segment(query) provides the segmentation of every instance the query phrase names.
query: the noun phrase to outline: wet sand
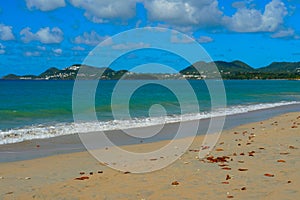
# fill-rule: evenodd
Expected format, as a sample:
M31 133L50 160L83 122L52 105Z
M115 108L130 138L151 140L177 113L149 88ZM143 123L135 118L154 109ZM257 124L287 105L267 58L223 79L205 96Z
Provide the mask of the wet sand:
M103 164L98 161L87 152L72 153L16 162L0 163L0 199L232 199L297 199L300 195L300 175L299 171L300 163L299 157L300 153L299 147L300 134L300 112L281 115L264 121L242 125L229 130L223 131L218 143L208 156L202 159L198 157L199 151L202 147L203 136L197 136L193 143L184 154L169 166L154 172L140 174L126 173L114 170L107 166L114 163ZM136 152L141 152L157 148L167 144L168 140L157 142L126 146L122 148ZM164 156L153 158L152 162L163 162ZM186 138L179 141L185 143ZM104 151L109 151L113 147L110 147ZM36 147L37 152L42 147Z
M73 135L67 135L44 139L36 139L12 144L0 145L0 162L12 162L16 161L27 160L55 155L87 151L77 133ZM228 130L241 125L264 120L286 113L293 112L300 112L300 104L293 104L295 105L290 105L254 111L250 112L227 116L224 125L223 130ZM178 128L178 123L174 123L170 124L166 124L159 134L154 137L147 138L143 140L143 143L150 143L165 140L171 140ZM111 139L118 145L124 145L139 144L141 140L127 136L120 131L107 131L107 135L112 135ZM209 119L200 119L199 129L196 135L203 135L207 130L209 123ZM137 131L141 131L145 132L146 128L137 128ZM187 131L185 137L191 136L191 131ZM192 123L199 123L196 121L192 121ZM99 143L97 143L98 147ZM103 148L105 148L104 144Z

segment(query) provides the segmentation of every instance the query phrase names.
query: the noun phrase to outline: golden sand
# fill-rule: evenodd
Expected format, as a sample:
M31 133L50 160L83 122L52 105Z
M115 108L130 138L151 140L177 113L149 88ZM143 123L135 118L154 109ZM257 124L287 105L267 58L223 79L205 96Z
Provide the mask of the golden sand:
M240 126L228 131L223 132L214 150L205 159L199 159L198 154L204 136L197 137L188 151L175 162L167 167L151 173L138 174L126 173L114 170L100 163L87 152L59 155L31 160L0 164L0 199L140 199L265 199L298 199L300 195L300 175L299 171L300 165L300 113L290 113L264 121ZM169 141L129 146L124 148L138 152L147 149L154 149ZM152 162L160 162L161 158L153 158Z

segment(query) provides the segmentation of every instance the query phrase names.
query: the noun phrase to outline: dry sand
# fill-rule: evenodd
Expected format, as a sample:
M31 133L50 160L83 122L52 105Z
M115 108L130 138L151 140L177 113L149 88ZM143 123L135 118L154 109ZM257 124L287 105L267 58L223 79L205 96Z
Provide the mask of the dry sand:
M87 152L59 155L31 160L0 164L0 199L226 199L230 198L237 199L298 199L300 195L300 175L299 171L300 163L300 142L300 113L289 113L265 121L244 125L222 133L217 145L207 158L201 160L197 156L204 137L198 136L187 152L175 162L167 167L154 172L142 174L123 173L112 169L100 163ZM126 148L139 152L148 149L154 149L168 141L154 143L135 145ZM84 180L74 180L81 177L89 177ZM161 157L152 162L160 162ZM85 172L81 176L80 172Z

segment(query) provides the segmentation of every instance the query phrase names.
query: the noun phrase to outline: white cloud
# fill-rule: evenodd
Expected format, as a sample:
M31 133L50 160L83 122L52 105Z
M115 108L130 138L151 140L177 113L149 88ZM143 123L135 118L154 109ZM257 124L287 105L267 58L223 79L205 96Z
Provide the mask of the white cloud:
M80 51L84 51L86 49L80 46L76 46L71 48L73 49L71 50Z
M70 4L77 8L84 10L84 15L90 20L96 23L102 23L125 22L136 15L136 3L143 3L147 13L149 22L160 24L159 26L170 27L183 31L187 31L196 30L200 28L224 28L236 32L276 32L280 30L284 27L284 17L288 15L288 11L286 6L282 0L271 0L266 4L264 9L258 9L252 0L239 0L231 5L238 10L231 16L225 16L222 10L224 8L219 8L219 0L125 0L67 0ZM54 9L60 7L66 6L65 0L26 0L26 4L29 9L37 9L45 11ZM105 38L96 34L96 32L84 33L84 34L75 38L74 43L81 44L85 44L95 46ZM141 21L138 21L135 25L139 28ZM24 41L28 40L25 37Z
M26 0L26 5L28 9L36 9L44 11L48 11L53 10L60 7L64 7L66 5L64 0Z
M272 38L284 38L291 37L295 36L295 31L293 29L289 28L285 30L280 30L277 32L271 35Z
M113 39L111 37L107 36L105 36L105 40L102 41L100 45L101 46L109 46L113 44Z
M246 2L242 1L236 1L238 2L233 2L232 5L233 8L238 8L236 9L244 8L246 6Z
M253 0L238 0L231 5L237 10L232 16L226 16L222 11L224 8L219 7L219 0L125 0L68 0L69 4L84 11L84 15L90 20L96 23L104 23L125 22L136 15L136 3L143 3L147 14L149 25L155 24L159 26L175 28L184 32L189 32L193 30L199 30L199 28L207 28L211 30L215 28L227 29L236 32L269 32L274 33L271 37L282 37L279 35L291 34L291 29L284 30L284 18L290 14L283 0L270 0L266 4L264 8L257 8ZM57 43L61 42L63 38L63 34L61 30L56 31L47 27L48 28L41 29L36 33L32 33L29 28L25 28L21 32L23 42L29 42L35 40L41 41L43 43ZM66 0L26 0L26 4L29 9L38 9L44 11L52 10L57 8L66 6ZM95 46L108 37L99 35L94 31L82 33L84 34L77 37L72 41L77 44L83 44ZM170 40L175 43L183 43L188 42L174 36ZM105 45L111 45L113 40L107 40ZM11 34L8 38L15 39L9 26ZM142 22L137 20L136 27L140 26ZM2 35L0 28L0 40ZM57 37L49 37L55 34Z
M46 47L42 46L37 46L37 49L43 51L47 50L46 49Z
M107 36L102 36L98 35L95 31L91 31L90 33L86 32L84 32L82 36L77 36L74 40L73 42L77 44L84 44L94 46L98 45L99 43L107 39L109 39L109 37ZM109 43L108 41L105 41L105 43ZM110 44L106 44L108 45Z
M142 48L146 48L150 47L150 45L142 42L138 42L140 43L128 43L116 44L112 46L112 49L119 50L135 49Z
M148 11L149 19L153 21L162 21L174 26L187 26L204 27L208 27L217 26L221 24L222 18L223 13L219 10L218 5L218 0L200 0L202 1L196 0L147 0L149 1L144 1L145 7Z
M6 51L5 50L5 46L0 43L0 54L4 54Z
M3 24L0 24L0 40L14 40L15 38L12 32L12 26L7 26Z
M135 27L138 28L139 28L142 23L142 20L138 20L136 23Z
M263 13L259 10L253 8L241 7L238 8L236 13L231 17L225 17L226 26L232 31L241 32L273 32L279 29L284 22L284 17L288 14L287 9L284 3L280 0L272 0L270 3L266 4L265 9Z
M55 27L51 29L48 27L43 28L39 29L40 30L35 33L32 33L30 28L28 27L21 30L20 34L22 37L22 41L26 43L33 41L39 41L42 43L47 44L56 43L60 43L63 39L63 32L57 27Z
M34 35L30 30L32 30L28 27L26 28L25 28L20 31L20 35L22 36L21 40L26 43L30 42L31 41L36 39L35 33Z
M53 53L58 56L59 55L63 54L62 53L62 49L58 48L56 49L52 49Z
M171 43L191 43L195 41L191 38L185 35L176 33L176 31L174 34L174 31L171 35Z
M208 43L213 42L213 38L212 38L208 36L202 36L198 39L199 43Z
M36 51L33 52L27 51L23 54L26 56L29 57L36 56L34 57L39 56L40 56L40 52Z
M120 19L125 20L134 17L136 8L136 1L138 0L112 0L114 1L108 0L92 0L94 1L88 0L70 0L70 2L73 6L84 9L85 10L85 14L84 14L87 18L96 23L101 23L108 22L108 20L113 19Z
M294 35L294 39L295 39L299 40L300 38L300 36L298 35Z

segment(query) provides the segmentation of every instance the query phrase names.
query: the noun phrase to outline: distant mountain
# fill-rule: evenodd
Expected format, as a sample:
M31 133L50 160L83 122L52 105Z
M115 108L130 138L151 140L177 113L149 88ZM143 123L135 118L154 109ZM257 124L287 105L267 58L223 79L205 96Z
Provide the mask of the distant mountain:
M219 78L220 73L223 78L227 78L230 79L240 73L251 73L255 71L255 69L251 67L247 64L241 61L235 60L237 61L227 62L223 61L207 62L200 61L180 71L180 72L185 78L194 79L215 78Z
M185 78L192 79L217 78L218 78L218 74L215 69L215 65L217 67L223 79L300 79L300 62L275 62L265 67L256 69L253 68L247 64L241 61L235 60L237 61L227 62L223 61L207 62L200 61L180 71L180 72Z
M269 65L265 67L260 68L259 71L262 72L282 73L292 73L299 72L300 70L300 62L274 62Z
M197 71L201 71L205 72L206 71L211 71L212 68L216 66L220 72L251 72L256 70L245 63L241 61L226 62L224 61L206 62L200 61L180 71L180 73L184 74L191 73L197 73ZM198 70L195 69L197 68Z
M237 60L234 61L230 63L237 69L248 71L253 71L256 70L247 64L241 61Z
M103 68L105 67L100 68L86 65L75 64L71 66L61 70L56 68L49 68L44 72L37 76L35 75L26 75L20 76L13 74L6 75L1 79L8 80L75 80L76 78L82 80L98 80L96 79L107 80L128 79L128 80L133 79L176 79L180 78L180 74L175 74L171 75L167 74L142 74L130 72L127 70L122 70L116 71L109 68Z
M274 62L265 67L255 69L242 61L236 60L237 61L227 62L223 61L207 62L200 61L182 70L177 74L165 74L135 73L125 70L116 71L109 68L102 67L102 68L78 64L75 64L64 69L50 68L39 75L28 75L20 76L12 74L2 77L2 79L11 80L68 80L81 79L85 80L96 79L112 80L121 78L124 79L183 79L181 78L191 79L219 78L218 75L220 73L223 79L300 79L300 62Z
M58 74L62 71L58 69L53 67L54 68L50 68L48 69L44 72L39 75L41 77L45 77L50 76L56 74Z
M17 80L22 79L24 80L35 79L39 76L32 75L28 75L20 76L14 74L11 74L7 75L1 78L1 79L6 80Z
M101 75L101 79L118 79L124 75L127 71L126 70L118 71L117 72L109 68L100 68L84 65L76 64L61 70L56 68L50 68L48 69L44 72L37 76L33 75L29 75L19 76L14 74L10 74L4 77L1 79L12 80L18 79L23 80L73 80L77 77L80 79L98 79Z

